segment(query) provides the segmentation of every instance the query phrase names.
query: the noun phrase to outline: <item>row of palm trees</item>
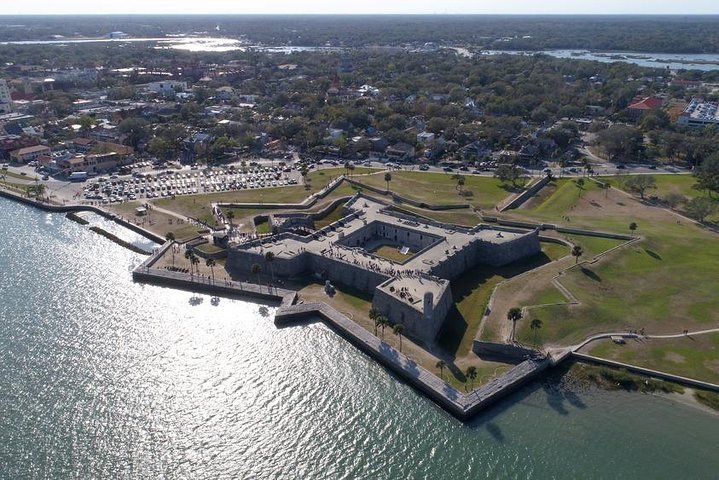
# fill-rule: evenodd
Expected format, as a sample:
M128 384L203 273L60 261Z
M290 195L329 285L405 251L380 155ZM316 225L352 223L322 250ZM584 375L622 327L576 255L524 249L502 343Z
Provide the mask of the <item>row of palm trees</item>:
M374 323L374 333L376 337L378 333L378 328L381 328L382 340L384 340L384 331L387 326L390 326L390 322L388 318L380 313L377 309L371 308L369 312L369 317ZM397 323L392 326L393 333L399 337L399 349L402 353L402 336L404 332L404 325Z

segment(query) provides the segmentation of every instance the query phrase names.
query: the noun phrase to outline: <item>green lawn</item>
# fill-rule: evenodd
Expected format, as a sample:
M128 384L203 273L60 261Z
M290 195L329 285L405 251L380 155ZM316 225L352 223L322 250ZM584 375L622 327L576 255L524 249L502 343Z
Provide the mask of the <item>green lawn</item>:
M705 231L691 224L656 220L645 225L643 230L646 240L615 252L603 261L593 265L584 265L571 270L560 280L579 300L583 305L572 307L544 307L532 310L532 316L543 320L542 341L554 344L572 344L594 333L616 330L645 328L649 333L677 333L684 328L719 326L719 298L716 294L716 284L713 279L719 278L719 262L716 255L718 240L716 234ZM518 339L523 342L533 337L527 322L520 322Z
M624 345L617 345L610 341L602 341L589 346L589 353L593 355L671 373L682 376L686 376L713 383L719 384L719 333L666 340L649 340L641 342L631 341ZM681 325L677 325L678 331L683 329Z
M449 313L439 337L437 343L447 354L457 357L461 357L471 351L473 341L476 336L481 320L494 288L502 281L550 262L551 258L543 253L521 262L517 262L501 268L494 268L484 265L480 265L466 272L451 283L452 294L456 305Z
M339 204L324 216L321 218L315 220L313 225L315 230L319 230L332 223L341 219L344 215L343 211L344 207L344 204Z
M271 233L271 230L269 220L264 220L257 223L256 222L255 227L256 233L262 235Z
M399 171L391 173L392 179L389 186L391 191L403 196L417 201L438 204L456 204L467 203L473 206L487 210L492 208L513 193L503 187L500 180L490 177L471 175L465 175L465 182L464 190L472 192L472 196L461 196L457 188L457 181L452 178L453 174L447 173L413 172ZM387 189L387 184L384 180L384 172L373 175L358 177L357 180L368 185L383 189Z
M578 205L582 198L587 192L599 190L599 186L594 182L588 179L584 179L584 185L580 188L575 179L558 179L544 189L549 189L553 193L547 197L542 197L544 200L530 208L522 209L521 213L532 217L532 218L550 223L556 222L561 223L567 223L566 217L570 218L569 222L571 222L572 210Z
M370 252L375 255L389 260L397 263L402 264L406 262L413 257L415 252L410 251L410 253L406 255L400 254L398 246L384 245Z

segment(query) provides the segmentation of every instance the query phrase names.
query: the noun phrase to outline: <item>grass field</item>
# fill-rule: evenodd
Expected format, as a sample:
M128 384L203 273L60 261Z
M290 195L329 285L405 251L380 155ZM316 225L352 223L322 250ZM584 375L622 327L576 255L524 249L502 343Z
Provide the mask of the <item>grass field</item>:
M571 217L571 225L627 233L629 223L635 221L640 225L637 231L645 240L613 252L600 262L571 269L560 281L582 302L579 306L555 306L532 309L530 315L543 321L540 337L545 344L570 345L594 333L616 330L645 328L648 333L678 333L685 328L719 326L719 302L712 279L719 278L719 263L716 256L717 235L685 221L661 209L644 205L616 191L610 191L608 197L601 190L585 191L581 199L565 189L575 187L566 181L556 192L533 211L517 211L524 217ZM609 240L579 237L572 239L583 245L587 253L580 260L586 260L617 242ZM532 343L533 336L527 319L518 324L518 340ZM567 208L571 210L571 215L561 210ZM559 206L553 205L555 197Z
M389 187L391 191L403 196L417 201L438 204L457 204L466 203L479 208L487 210L492 209L505 198L513 193L504 188L499 180L491 177L471 175L465 175L465 182L464 190L472 192L472 196L461 196L457 188L457 181L452 178L453 174L441 173L397 171L391 173L392 177ZM359 182L382 189L387 189L387 184L384 180L384 173L356 178Z
M653 339L640 342L630 340L626 345L617 345L610 341L602 341L589 346L589 354L630 364L655 369L682 376L686 376L713 383L719 384L719 332L714 334L700 335L667 340ZM680 324L677 329L682 329Z
M401 264L405 263L413 257L415 252L410 251L408 255L404 255L399 252L399 247L395 245L383 245L370 252L375 255L389 260L396 263Z
M344 204L339 204L324 216L321 218L315 220L313 226L315 230L320 230L326 226L331 224L343 218L343 212Z
M437 343L449 356L458 357L466 355L471 351L472 343L477 333L481 320L494 288L502 281L545 264L553 260L547 255L543 253L521 262L517 262L501 268L493 268L481 265L469 270L451 283L452 294L456 305L450 312L438 339Z

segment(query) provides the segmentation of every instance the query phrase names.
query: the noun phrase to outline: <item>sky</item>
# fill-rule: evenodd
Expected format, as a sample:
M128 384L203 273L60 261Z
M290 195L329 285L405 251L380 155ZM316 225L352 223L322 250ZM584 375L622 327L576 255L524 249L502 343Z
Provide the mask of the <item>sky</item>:
M356 0L351 2L340 0L143 0L28 0L16 1L2 0L0 4L0 15L29 14L198 14L261 14L265 13L280 14L429 14L646 14L719 14L719 0L693 0L686 3L675 0L588 0L570 2L566 0Z

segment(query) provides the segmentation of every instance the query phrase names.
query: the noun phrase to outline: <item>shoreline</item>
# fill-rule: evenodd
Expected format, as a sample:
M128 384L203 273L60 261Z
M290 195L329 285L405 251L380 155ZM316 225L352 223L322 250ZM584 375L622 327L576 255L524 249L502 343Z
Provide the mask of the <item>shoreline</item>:
M70 205L66 206L46 204L0 189L0 196L41 210L59 213L86 211L98 214L163 245L133 270L133 281L196 291L212 295L217 294L246 298L251 301L266 300L281 303L275 318L275 325L284 324L282 317L298 317L305 320L309 317L322 321L336 333L373 358L462 422L469 421L492 404L531 382L541 379L540 375L547 375L565 364L566 355L554 362L549 358L541 362L527 360L503 375L498 377L466 394L462 394L441 379L382 342L378 346L370 347L365 335L379 341L376 337L325 303L318 304L296 305L297 292L270 287L265 287L246 282L239 282L239 287L232 282L225 286L214 282L205 282L188 274L153 269L152 265L173 245L153 233L123 220L115 215L93 206ZM692 407L717 414L714 410L686 394L660 394ZM592 363L580 358L574 358L574 363L585 364ZM345 320L361 331L346 327ZM616 366L604 366L613 370L620 371ZM654 378L644 373L640 373L645 378ZM524 372L517 368L524 365ZM422 371L426 377L420 379ZM680 381L670 383L680 385ZM503 386L501 380L507 380ZM528 367L528 362L535 362Z

